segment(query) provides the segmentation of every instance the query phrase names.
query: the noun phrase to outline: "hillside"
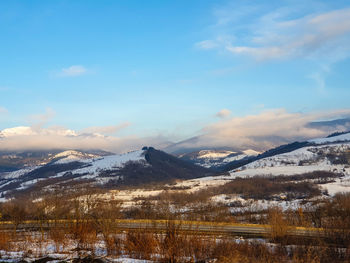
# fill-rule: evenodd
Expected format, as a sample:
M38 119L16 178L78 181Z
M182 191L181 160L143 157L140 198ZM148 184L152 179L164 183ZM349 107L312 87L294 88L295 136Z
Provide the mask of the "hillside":
M305 174L307 174L321 171L333 174L332 178L322 178L322 174L313 180L323 189L327 190L329 194L334 194L337 192L346 192L350 191L350 138L349 133L325 138L319 138L304 142L286 145L273 149L255 157L245 164L229 170L229 176L222 176L203 178L199 179L208 184L219 184L239 178L272 177L288 176L293 181L297 181L304 180ZM194 180L193 184L198 184Z
M182 160L151 147L145 147L141 150L125 153L126 154L101 156L95 154L77 151L66 151L55 154L46 159L45 163L30 166L10 172L4 172L0 173L0 195L7 196L20 192L56 188L64 187L68 188L78 184L84 184L93 185L106 188L113 188L121 186L133 186L157 182L168 183L178 179L189 179L203 177L209 175L213 175L213 172L207 169Z
M250 149L243 151L221 150L203 150L195 151L190 153L186 153L179 155L179 158L193 163L204 167L219 170L224 166L229 163L247 160L256 156L260 153Z
M311 146L326 145L330 145L338 143L350 143L350 132L335 134L322 138L317 138L306 141L300 142L295 142L279 146L275 148L266 151L262 153L255 156L250 156L247 158L233 161L222 165L219 169L222 171L230 171L249 164L258 160L270 157L281 154L288 153L306 147Z

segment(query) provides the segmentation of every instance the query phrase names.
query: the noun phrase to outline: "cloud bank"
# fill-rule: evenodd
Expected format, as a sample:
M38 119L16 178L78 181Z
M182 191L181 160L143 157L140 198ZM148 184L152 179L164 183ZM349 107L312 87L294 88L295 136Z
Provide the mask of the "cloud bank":
M283 109L263 110L256 114L238 117L236 116L230 117L230 112L226 110L220 111L219 117L225 117L207 125L201 129L200 135L176 144L171 143L171 139L160 135L146 137L131 135L127 136L105 135L115 133L129 126L129 122L112 126L92 127L79 131L58 127L43 128L39 126L29 127L25 126L5 129L0 132L0 150L59 149L100 149L120 153L141 148L146 145L166 149L171 152L177 149L212 148L226 147L241 150L251 149L258 150L266 150L281 144L299 140L303 140L325 136L332 132L350 130L350 120L341 122L328 124L314 122L320 120L330 120L350 116L350 109L338 110L327 112L301 113L291 113Z
M154 145L161 148L168 144L162 136L144 137L143 138L131 135L122 137L111 136L107 136L97 133L78 132L73 130L60 127L55 127L35 129L31 127L22 126L2 130L0 133L0 150L33 150L56 149L99 149L119 153L126 152L132 150L141 149L142 146L149 145Z
M106 135L109 135L114 134L130 126L132 124L128 122L124 122L122 123L117 125L105 126L99 126L89 127L83 130L83 132L88 133L98 133Z
M214 148L227 147L234 148L238 150L244 150L250 148L257 150L266 150L284 143L296 141L301 141L313 138L326 136L335 131L346 131L350 130L350 121L346 122L341 125L330 125L323 127L320 125L308 125L315 120L327 120L350 116L350 110L339 110L328 112L304 113L292 113L288 112L284 109L274 109L272 110L266 110L254 115L250 115L241 117L233 117L221 120L217 122L210 124L203 128L200 135L185 141L178 143L176 147L172 147L172 151L179 149Z
M224 12L216 12L217 22L213 27L216 35L211 39L206 39L195 44L196 47L206 50L211 49L220 49L236 55L241 55L253 57L257 60L265 60L284 59L304 57L327 57L337 60L348 56L350 49L350 8L347 8L320 13L312 13L291 17L292 8L282 8L272 12L266 12L261 15L262 11L255 7L248 11L243 9L239 14L239 6L234 8L229 8ZM235 22L238 18L243 21L237 29Z
M62 68L60 72L57 75L60 77L74 77L83 75L87 73L88 71L84 66L80 65L73 65L67 68Z

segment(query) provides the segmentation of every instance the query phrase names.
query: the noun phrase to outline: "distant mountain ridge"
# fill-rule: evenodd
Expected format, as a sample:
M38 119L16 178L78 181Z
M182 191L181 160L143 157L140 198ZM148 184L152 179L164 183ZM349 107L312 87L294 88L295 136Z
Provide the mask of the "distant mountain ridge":
M218 170L224 165L233 161L244 160L257 155L261 153L256 151L249 149L248 150L242 151L217 150L204 150L196 151L179 155L179 158L189 161L197 165Z
M16 193L47 190L55 188L66 187L73 187L77 184L82 184L93 185L108 188L113 188L125 185L130 185L134 186L144 184L159 182L168 183L178 179L190 179L213 175L215 173L210 170L185 161L161 151L157 150L152 147L144 147L142 150L134 151L123 154L103 155L105 156L73 150L61 152L54 154L50 153L49 158L45 159L45 163L30 165L25 167L11 172L4 172L0 173L0 194L4 196L10 196Z
M254 157L250 157L245 159L234 161L222 166L220 169L222 171L229 171L240 167L261 159L277 155L291 152L301 148L309 146L322 145L332 144L344 142L350 142L350 132L340 132L338 133L334 133L324 138L320 138L312 139L307 141L299 142L295 142L288 144L282 145L272 149L266 151Z
M217 150L201 150L177 155L182 159L207 168L212 168L219 172L227 172L261 159L281 154L288 153L307 146L330 144L342 142L350 142L350 132L335 132L324 138L318 138L300 142L294 142L278 146L261 153L253 150L239 151Z
M41 165L46 164L50 162L55 159L60 159L65 156L56 156L56 155L64 152L66 153L70 152L60 149L54 149L52 150L36 150L14 151L0 151L0 172L9 172L13 171L27 167ZM96 156L94 157L102 156L111 155L112 153L106 151L98 150L70 150L72 156L71 157L75 154L79 154L89 156Z

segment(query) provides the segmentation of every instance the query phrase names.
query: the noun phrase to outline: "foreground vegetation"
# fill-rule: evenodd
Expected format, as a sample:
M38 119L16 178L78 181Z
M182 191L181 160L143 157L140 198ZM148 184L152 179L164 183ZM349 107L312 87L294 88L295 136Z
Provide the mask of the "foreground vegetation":
M1 204L1 221L13 221L13 229L0 232L0 251L4 255L9 251L22 251L21 256L41 257L48 254L47 247L55 247L55 252L80 258L88 255L112 258L123 256L140 259L147 259L159 262L209 262L214 259L219 262L350 262L350 194L340 194L322 201L317 201L307 209L283 210L278 207L271 207L263 211L247 210L240 212L233 212L231 204L212 203L211 198L213 193L222 193L233 190L239 192L239 187L247 184L242 178L221 187L191 193L183 191L172 192L166 191L149 199L135 200L136 205L126 207L118 200L105 200L97 197L102 193L97 189L78 189L67 192L55 191L45 197L35 200L20 198ZM233 237L181 232L171 221L172 219L223 222L258 223L271 225L271 232L263 239L244 239ZM115 219L164 219L169 221L166 231L162 233L142 229L130 231L117 230L113 223ZM296 239L287 235L288 227L299 226L323 228L325 236L316 237L311 240ZM29 232L22 232L17 228L24 220L36 220L44 226ZM63 225L58 223L62 219L74 220L74 223ZM46 220L52 220L53 224L48 230L44 227ZM265 183L275 183L271 178L265 178ZM282 178L276 183L284 184L286 180ZM255 192L248 188L242 194ZM272 193L277 189L272 187ZM298 185L302 189L309 189Z

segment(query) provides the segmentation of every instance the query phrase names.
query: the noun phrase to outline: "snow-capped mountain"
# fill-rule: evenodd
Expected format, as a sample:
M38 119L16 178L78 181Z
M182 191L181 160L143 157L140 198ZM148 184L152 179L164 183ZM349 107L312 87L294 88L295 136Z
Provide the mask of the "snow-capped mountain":
M307 144L302 147L291 151L257 159L247 164L229 171L231 178L240 177L268 175L278 176L279 175L295 175L308 173L318 171L325 171L332 172L338 175L332 182L325 183L323 186L328 192L333 193L341 191L350 191L350 133L349 133L324 138L320 138L309 140Z
M123 154L101 155L73 150L61 152L48 156L44 163L34 165L30 166L10 172L4 172L0 173L0 194L8 196L17 192L57 188L64 187L73 187L78 184L89 184L112 188L122 185L135 185L156 182L169 182L176 179L186 179L202 177L208 175L213 175L211 171L206 169L181 160L151 147L144 147L142 150L134 151Z
M342 133L336 134L338 133L329 136L325 138L318 138L307 141L310 142L312 144L326 144L331 143L346 142L350 142L350 132L346 133Z
M243 151L216 150L202 150L183 154L178 157L182 159L193 162L194 164L202 166L208 168L218 168L223 166L233 161L242 160L251 157L256 156L261 153L250 149L247 150Z
M73 150L65 151L57 149L58 150L43 150L11 151L0 151L0 173L5 172L9 172L31 167L36 166L41 166L49 163L55 161L59 161L64 162L70 160L77 160L82 159L95 158L108 155L112 153L99 150Z
M90 159L97 158L101 157L101 155L94 154L80 151L72 150L67 150L69 151L64 151L59 153L52 156L50 156L50 161L55 161L56 164L61 163L67 163L75 161L82 161Z
M268 150L256 156L250 156L244 159L239 160L235 160L224 165L221 169L223 171L230 171L256 161L262 159L274 156L291 152L305 147L312 146L330 145L339 143L343 143L347 144L350 143L350 132L343 132L341 133L336 133L324 138L320 138L312 139L307 141L299 142L295 142L288 144L282 145L278 147Z

